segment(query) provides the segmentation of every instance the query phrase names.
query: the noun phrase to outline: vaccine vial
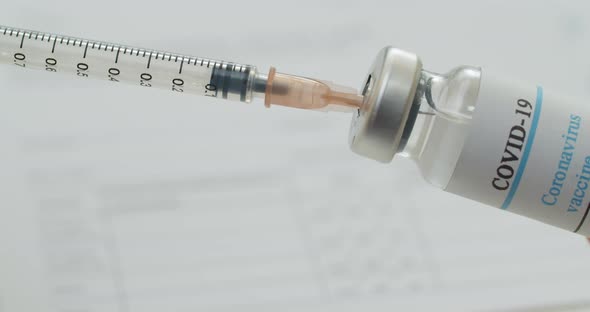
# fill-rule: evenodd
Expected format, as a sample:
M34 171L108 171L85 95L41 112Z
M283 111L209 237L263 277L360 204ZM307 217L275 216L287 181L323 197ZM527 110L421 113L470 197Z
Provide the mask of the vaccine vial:
M546 92L542 86L515 81L476 67L460 66L444 74L439 74L423 70L421 60L414 54L388 46L379 53L363 85L363 103L353 117L349 139L350 148L358 154L382 162L389 162L396 156L411 158L417 164L423 177L431 184L446 191L492 206L522 215L577 233L590 236L590 224L585 222L590 208L588 190L590 182L590 140L583 135L586 121L590 116L590 106L576 103Z

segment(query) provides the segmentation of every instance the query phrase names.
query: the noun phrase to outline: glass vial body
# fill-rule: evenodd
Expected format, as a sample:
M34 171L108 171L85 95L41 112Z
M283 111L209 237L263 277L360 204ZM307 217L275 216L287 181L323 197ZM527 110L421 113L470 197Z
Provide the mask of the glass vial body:
M363 95L363 105L353 117L349 139L351 149L359 154L381 162L389 162L396 154L413 159L428 182L448 192L494 207L524 216L579 234L590 236L590 143L584 128L590 119L590 111L584 101L575 101L546 90L543 86L524 82L485 71L472 67L458 67L445 74L437 74L423 70L421 60L413 54L389 47L381 51L370 69Z
M413 159L417 164L424 178L431 184L444 189L450 180L466 139L478 97L481 75L481 69L473 67L462 66L456 68L445 74L437 74L423 70L414 100L414 105L419 107L412 121L407 124L405 131L409 133L405 146L400 150L399 155Z

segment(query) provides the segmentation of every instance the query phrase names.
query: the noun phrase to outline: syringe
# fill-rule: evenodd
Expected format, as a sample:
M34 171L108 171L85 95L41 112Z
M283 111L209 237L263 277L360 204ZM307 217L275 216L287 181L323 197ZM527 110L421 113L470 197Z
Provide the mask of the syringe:
M61 72L71 73L83 78L93 78L132 84L146 88L160 88L183 93L189 93L250 103L254 98L263 98L267 107L273 104L298 108L323 110L334 108L347 110L358 108L362 102L362 98L354 89L338 86L324 81L280 73L272 67L268 74L260 74L254 66L183 55L104 42L0 26L0 62L12 64L24 68L38 69L56 73Z

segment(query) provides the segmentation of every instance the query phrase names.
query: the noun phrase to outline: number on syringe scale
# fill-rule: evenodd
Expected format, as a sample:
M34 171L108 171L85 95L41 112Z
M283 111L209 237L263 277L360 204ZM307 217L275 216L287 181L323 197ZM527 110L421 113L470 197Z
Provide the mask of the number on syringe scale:
M51 72L57 72L57 67L56 69L57 64L57 60L53 58L47 58L45 61L45 70Z
M81 77L89 77L89 76L87 72L89 68L89 67L87 64L83 63L78 63L77 66L77 75Z
M26 57L24 54L20 53L16 53L15 55L14 53L14 64L20 67L26 67L26 62L25 64Z
M213 97L217 97L218 91L218 89L216 85L212 84L207 84L205 87L206 91L205 92L205 96Z
M152 87L151 83L150 82L152 79L153 78L151 74L147 73L142 73L140 76L140 85L144 87Z
M116 78L119 74L120 76L120 70L116 68L110 68L108 71L109 75L108 76L110 81L114 82L118 82L120 81Z
M184 84L184 82L183 80L179 78L174 78L176 79L173 79L172 91L180 92L184 92L183 88Z

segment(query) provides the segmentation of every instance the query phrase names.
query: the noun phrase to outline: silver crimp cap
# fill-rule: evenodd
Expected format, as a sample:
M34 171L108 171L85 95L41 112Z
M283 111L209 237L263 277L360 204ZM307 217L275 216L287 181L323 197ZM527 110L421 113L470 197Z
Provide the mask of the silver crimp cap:
M416 55L396 48L385 47L377 56L370 70L363 88L364 99L361 108L354 115L352 120L349 138L350 147L355 153L381 162L389 163L397 152L414 98L422 69L422 63Z

